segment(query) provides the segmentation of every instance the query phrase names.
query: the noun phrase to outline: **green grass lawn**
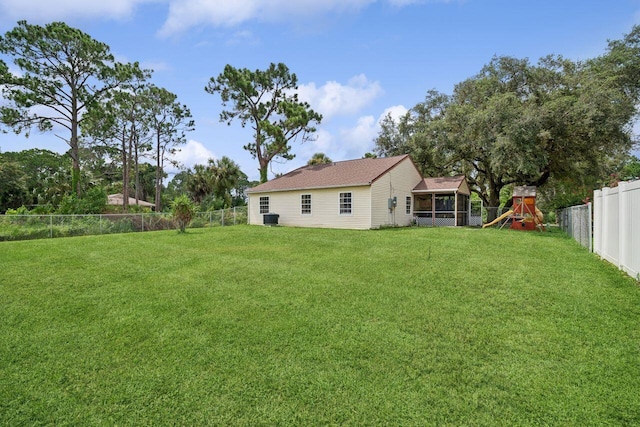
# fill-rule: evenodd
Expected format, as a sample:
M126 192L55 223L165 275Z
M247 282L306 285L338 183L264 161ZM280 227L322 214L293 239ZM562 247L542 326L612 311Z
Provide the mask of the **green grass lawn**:
M173 231L0 243L0 425L561 425L640 425L640 289L636 282L558 232L542 233L500 230L412 228L371 231L350 231L240 226L193 230L182 236Z

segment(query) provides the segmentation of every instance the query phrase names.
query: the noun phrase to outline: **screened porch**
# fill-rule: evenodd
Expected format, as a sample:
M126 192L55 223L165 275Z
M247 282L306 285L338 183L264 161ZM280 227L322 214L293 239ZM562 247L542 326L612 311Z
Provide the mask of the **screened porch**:
M417 225L430 226L462 226L469 225L469 216L470 208L468 195L457 194L432 194L414 195L414 218Z
M455 177L424 178L413 190L413 213L415 225L423 226L465 226L470 224L470 215L471 211L469 187L464 176Z

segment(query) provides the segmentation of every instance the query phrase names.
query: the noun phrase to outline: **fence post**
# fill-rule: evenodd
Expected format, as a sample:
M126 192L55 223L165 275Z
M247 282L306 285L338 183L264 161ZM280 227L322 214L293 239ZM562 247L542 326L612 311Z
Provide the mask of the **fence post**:
M587 202L587 208L589 217L588 225L589 223L588 237L589 235L589 252L593 252L593 209L591 206L591 202L589 202L588 204Z
M233 210L233 219L234 217L233 225L237 225L236 212L236 208L234 205Z
M602 193L602 214L601 218L602 232L601 256L606 259L609 255L609 246L608 241L610 240L610 236L607 235L607 226L609 219L610 210L607 205L608 205L607 200L609 196L610 187L605 187L601 189Z
M48 216L50 216L50 238L53 238L53 216L52 214Z
M595 190L593 198L593 252L601 256L601 243L602 239L601 234L602 208L602 194L601 190Z
M618 268L622 269L629 264L627 261L627 255L626 251L628 246L627 243L628 235L627 233L630 228L630 223L628 204L628 199L629 195L627 191L627 182L618 182L618 195L619 199L618 212L618 216L617 220L619 221L618 236Z

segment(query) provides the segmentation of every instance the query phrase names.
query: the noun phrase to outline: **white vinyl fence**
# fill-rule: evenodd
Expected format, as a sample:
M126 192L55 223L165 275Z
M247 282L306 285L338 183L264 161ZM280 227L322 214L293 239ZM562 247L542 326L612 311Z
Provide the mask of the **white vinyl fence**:
M558 211L557 218L560 228L572 237L579 243L590 251L593 251L592 236L592 209L591 202L587 204L569 207Z
M620 182L616 188L606 188L594 191L594 252L606 260L617 266L635 278L640 279L640 181Z

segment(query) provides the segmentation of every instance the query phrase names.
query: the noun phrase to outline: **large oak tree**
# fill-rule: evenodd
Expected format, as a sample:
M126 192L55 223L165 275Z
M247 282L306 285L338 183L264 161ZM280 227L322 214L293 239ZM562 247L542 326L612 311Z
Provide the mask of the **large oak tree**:
M606 55L595 60L586 62L574 62L558 56L544 57L535 65L526 60L509 57L496 57L475 76L456 85L451 97L431 91L425 101L417 105L399 121L385 120L376 142L377 150L384 155L411 153L426 174L447 174L462 173L466 175L472 188L487 206L499 206L501 189L510 184L544 186L552 177L559 180L578 177L583 181L604 176L611 159L623 157L632 147L631 124L636 112L637 92L618 61ZM625 52L618 55L629 61L632 56Z

